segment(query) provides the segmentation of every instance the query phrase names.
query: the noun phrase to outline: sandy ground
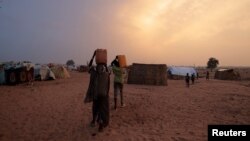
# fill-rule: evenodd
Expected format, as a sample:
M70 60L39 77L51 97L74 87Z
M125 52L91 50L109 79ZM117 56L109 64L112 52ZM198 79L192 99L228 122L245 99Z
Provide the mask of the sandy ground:
M108 141L184 141L203 141L207 140L207 124L250 124L250 81L239 82L235 81L229 81L211 80L207 81L203 78L199 80L188 89L183 80L168 80L168 86L157 86L131 85L125 84L124 91L126 107L120 108L116 111L112 110L113 104L113 85L111 85L110 98L111 119L109 127L104 130L104 132L94 135L97 131L97 127L93 128L88 125L91 120L91 103L87 104L82 103L86 92L90 76L86 73L71 72L71 78L52 81L34 82L33 86L22 84L15 86L0 86L0 140L4 141L95 141L99 140Z

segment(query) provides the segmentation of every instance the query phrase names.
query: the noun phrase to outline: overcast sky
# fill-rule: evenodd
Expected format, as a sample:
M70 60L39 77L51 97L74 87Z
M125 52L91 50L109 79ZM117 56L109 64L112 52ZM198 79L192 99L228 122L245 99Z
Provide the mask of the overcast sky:
M108 62L110 63L117 54L122 54L126 55L128 63L153 63L157 64L161 63L169 65L206 65L209 57L213 57L217 58L222 66L250 66L250 0L0 0L0 61L13 61L29 60L35 63L66 63L67 59L72 59L78 64L85 64L91 57L95 49L100 48L106 48L108 51Z

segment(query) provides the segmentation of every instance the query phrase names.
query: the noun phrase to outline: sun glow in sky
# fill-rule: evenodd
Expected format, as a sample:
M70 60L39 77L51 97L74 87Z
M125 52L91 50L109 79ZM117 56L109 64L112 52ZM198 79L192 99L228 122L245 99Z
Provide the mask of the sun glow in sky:
M155 19L152 17L147 17L143 19L143 27L145 28L149 28L153 26L154 26Z
M81 0L70 1L66 0L45 0L41 1L27 0L13 0L0 2L0 32L0 61L17 60L30 60L34 62L54 62L65 63L68 59L72 59L79 64L85 64L90 59L91 55L96 48L104 48L108 49L108 59L110 63L116 54L126 54L128 63L163 63L169 65L205 65L209 57L213 57L217 58L222 66L231 65L240 65L249 66L250 38L250 0L244 0L237 1L233 0L221 0L217 1L203 0L144 0L122 1L104 0L106 1L98 0L94 1L90 0L81 1Z
M164 14L163 13L167 8L167 6L171 0L168 1L164 0L165 1L161 1L154 3L156 4L152 4L148 9L142 9L144 10L141 15L141 18L139 18L139 22L140 20L141 22L142 23L138 22L138 26L142 26L140 27L145 30L149 29L149 30L155 27L155 29L158 25L159 27L158 19L159 21L159 17L157 17L162 15L160 14Z

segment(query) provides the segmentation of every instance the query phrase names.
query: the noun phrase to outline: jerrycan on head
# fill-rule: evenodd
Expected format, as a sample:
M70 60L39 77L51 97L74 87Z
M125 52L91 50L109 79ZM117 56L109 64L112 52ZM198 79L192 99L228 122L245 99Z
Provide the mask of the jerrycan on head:
M107 50L105 49L96 49L96 54L95 58L96 64L104 64L102 63L107 64Z
M118 61L121 68L127 67L126 59L125 55L118 55Z

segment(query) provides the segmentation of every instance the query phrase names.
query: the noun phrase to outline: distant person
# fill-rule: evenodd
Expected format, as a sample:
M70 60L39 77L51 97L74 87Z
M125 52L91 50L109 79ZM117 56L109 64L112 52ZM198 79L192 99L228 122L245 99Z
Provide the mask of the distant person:
M188 86L189 88L189 85L190 77L188 73L187 72L185 79L187 88Z
M206 80L209 80L209 71L207 71L206 74Z
M114 77L114 87L113 85L114 89L114 110L118 109L117 108L117 97L119 93L120 95L120 97L121 107L125 107L123 96L124 78L124 72L123 68L121 68L118 60L118 56L115 56L117 57L113 60L111 64L113 72L115 76Z
M191 76L191 79L193 85L195 80L195 75L194 72Z
M95 122L97 122L99 124L99 128L98 130L99 132L103 131L104 128L108 126L109 122L109 92L110 78L110 74L108 71L107 64L103 63L101 64L97 64L95 68L95 66L92 66L93 60L96 52L95 52L89 64L90 70L89 69L90 77L89 88L88 88L86 96L84 101L85 103L94 101L93 102L92 109L92 117L91 126L95 126Z
M198 71L196 75L197 79L199 79L199 75Z
M170 79L173 79L173 76L171 71L169 69L168 71L168 76L170 76Z

